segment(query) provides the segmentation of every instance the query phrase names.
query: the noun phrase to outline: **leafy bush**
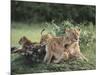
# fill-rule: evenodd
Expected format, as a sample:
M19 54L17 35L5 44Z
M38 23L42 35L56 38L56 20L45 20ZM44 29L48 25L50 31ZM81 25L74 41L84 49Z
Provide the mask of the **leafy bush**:
M79 26L74 26L74 24L69 21L64 21L60 24L58 24L54 23L54 19L51 23L44 23L48 26L45 28L49 28L51 25L52 29L49 33L50 33L54 35L59 36L64 34L64 30L67 28L70 29L71 28L75 28Z
M47 21L48 22L52 21L53 18L54 20L55 18L56 22L60 22L67 19L73 19L75 23L79 23L85 21L89 22L93 22L95 24L96 7L97 6L85 5L86 6L82 5L66 4L51 3L35 2L30 2L20 1L16 1L12 0L11 3L11 19L14 21L21 22L25 22L26 24L26 22L30 23L31 22L35 22L40 23L38 22L43 22Z
M91 23L89 23L88 27L87 25L88 30L87 28L86 30L86 26L83 24L74 25L71 21L64 21L60 24L58 24L54 23L54 19L51 23L46 23L47 27L46 26L47 30L49 26L50 27L51 25L52 29L49 33L54 34L52 35L59 36L64 35L64 31L67 27L68 29L73 28L80 28L81 30L80 38L80 42L81 46L83 45L87 46L91 46L91 42L92 43L96 41L95 36L95 30L93 30L94 28L93 29L94 25ZM94 31L94 32L93 33L93 31Z
M88 46L89 44L90 43L91 43L95 42L95 38L93 34L93 33L85 31L83 31L82 33L81 31L80 42L83 43Z

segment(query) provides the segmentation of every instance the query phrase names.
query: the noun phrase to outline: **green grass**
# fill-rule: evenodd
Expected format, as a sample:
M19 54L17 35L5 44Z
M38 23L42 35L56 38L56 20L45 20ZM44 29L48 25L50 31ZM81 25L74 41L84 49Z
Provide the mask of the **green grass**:
M30 39L30 40L39 42L40 40L41 34L40 33L43 28L44 28L43 25L44 24L29 24L29 26L26 25L28 24L18 23L12 23L11 36L11 42L12 40L11 46L18 45L18 43L19 39L23 36L25 36ZM46 34L50 29L47 29L46 32L47 30Z
M48 65L47 64L39 63L28 64L24 62L28 60L26 59L24 59L26 58L18 54L11 54L11 68L12 68L11 70L13 74L16 73L14 74L21 73L37 73L50 72L54 72L69 71L85 70L92 70L96 69L96 41L95 43L96 39L96 33L95 26L91 25L87 26L82 26L84 25L80 26L82 33L81 31L82 40L80 44L80 47L83 54L87 57L89 61L87 62L79 60L71 60L58 64L54 64L52 63ZM11 46L19 46L18 42L19 38L23 36L27 36L30 40L39 42L41 34L40 36L40 34L41 30L45 27L44 26L43 24L29 24L29 27L27 24L21 23L17 23L13 22L12 24L11 35ZM50 28L45 30L47 31L47 32L53 29Z

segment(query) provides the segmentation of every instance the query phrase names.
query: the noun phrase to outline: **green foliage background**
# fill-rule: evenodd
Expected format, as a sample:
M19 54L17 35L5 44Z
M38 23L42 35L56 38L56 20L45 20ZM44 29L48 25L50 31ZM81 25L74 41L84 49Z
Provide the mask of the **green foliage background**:
M96 6L88 5L79 5L69 4L65 4L49 3L45 3L41 2L43 3L37 2L31 2L15 1L11 1L11 15L12 13L11 19L14 21L21 21L30 23L33 22L45 22L43 21L51 22L53 20L57 21L55 22L60 22L64 20L70 20L74 22L74 23L89 22L93 22L95 25L95 22Z

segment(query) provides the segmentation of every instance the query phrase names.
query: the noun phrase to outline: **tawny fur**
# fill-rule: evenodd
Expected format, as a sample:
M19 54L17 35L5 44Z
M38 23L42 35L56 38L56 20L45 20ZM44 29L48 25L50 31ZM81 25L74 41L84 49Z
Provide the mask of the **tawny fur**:
M73 42L74 43L69 44L66 48L66 51L70 52L69 53L69 57L72 58L79 58L79 59L88 61L88 59L81 53L80 48L79 42L80 34L80 29L70 29L68 30L67 28L66 32L67 32L69 37L70 37Z
M48 63L49 64L50 63L53 56L54 56L56 60L54 60L54 63L59 63L62 59L66 59L66 60L71 58L75 58L73 57L77 58L81 58L83 60L84 58L87 62L88 61L86 57L80 52L79 40L80 34L80 29L69 29L65 30L66 34L63 36L59 37L55 37L49 34L42 35L41 38L40 42L41 44L45 44L46 46L46 54L44 58L44 62ZM65 45L68 44L66 45L69 45L65 48L64 44Z
M44 62L48 63L48 65L51 61L52 57L55 57L54 63L59 63L62 59L68 59L68 55L66 50L66 53L65 50L64 45L67 44L71 44L71 42L69 38L65 36L55 37L49 34L44 34L46 35L42 35L41 38L40 43L44 45L46 45L46 54L44 58ZM65 58L65 57L66 57L67 58Z

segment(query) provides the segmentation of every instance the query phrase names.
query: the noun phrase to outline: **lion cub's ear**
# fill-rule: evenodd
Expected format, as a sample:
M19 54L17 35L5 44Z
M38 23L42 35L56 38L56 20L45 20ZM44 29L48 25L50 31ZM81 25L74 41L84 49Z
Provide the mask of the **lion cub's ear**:
M24 39L26 39L26 36L21 37Z

